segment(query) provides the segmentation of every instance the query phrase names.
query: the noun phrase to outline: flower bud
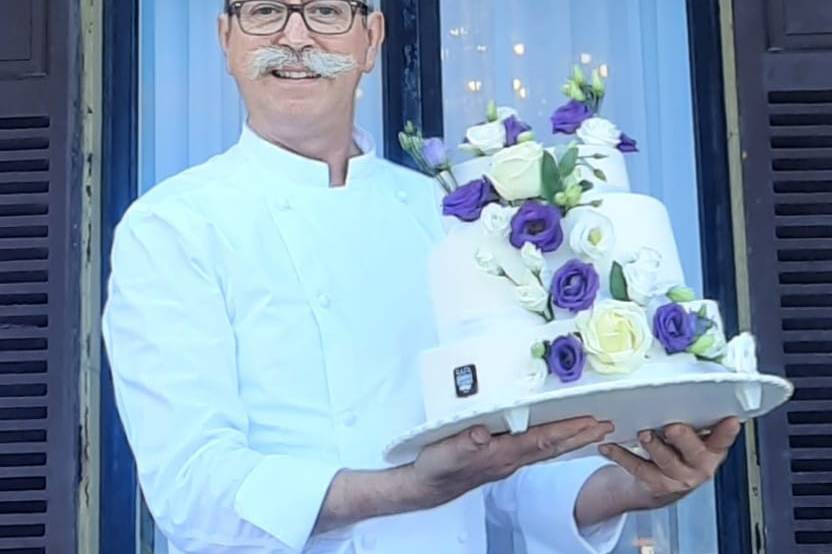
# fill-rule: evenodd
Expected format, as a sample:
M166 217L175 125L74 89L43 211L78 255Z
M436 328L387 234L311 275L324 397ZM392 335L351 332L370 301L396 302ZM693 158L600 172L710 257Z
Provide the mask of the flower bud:
M598 69L595 69L592 74L592 90L599 96L605 94L605 85L603 80Z
M496 102L492 100L488 103L487 108L486 115L487 121L491 122L495 122L499 119L498 110Z
M675 286L669 290L666 295L671 300L678 303L689 302L695 300L695 295L693 290L687 287L683 286Z
M579 65L574 65L573 69L572 78L573 82L578 85L582 85L586 83L586 77L582 69Z

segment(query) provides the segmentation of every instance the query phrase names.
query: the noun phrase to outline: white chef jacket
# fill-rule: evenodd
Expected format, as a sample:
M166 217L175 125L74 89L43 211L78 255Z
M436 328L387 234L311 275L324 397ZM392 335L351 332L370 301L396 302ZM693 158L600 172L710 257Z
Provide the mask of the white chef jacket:
M437 343L426 277L427 255L443 234L435 184L431 179L376 157L371 138L357 130L355 139L364 153L350 160L346 187L330 188L328 166L277 147L245 128L238 143L227 152L162 183L134 202L116 229L102 330L113 373L117 406L137 463L139 479L155 522L169 540L171 554L371 553L398 554L486 554L485 518L520 529L528 554L608 553L620 537L623 517L582 532L574 524L574 502L585 480L607 462L597 459L535 466L432 510L372 519L325 534L310 535L331 481L338 469L384 469L383 448L392 437L424 421L417 363L418 352Z

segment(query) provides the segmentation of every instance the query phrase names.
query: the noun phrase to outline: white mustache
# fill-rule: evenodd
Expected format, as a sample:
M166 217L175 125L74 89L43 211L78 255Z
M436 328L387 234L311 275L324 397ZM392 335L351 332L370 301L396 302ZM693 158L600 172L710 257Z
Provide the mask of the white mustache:
M341 74L355 70L358 66L357 60L350 55L331 53L325 52L317 49L309 48L299 51L283 46L269 46L258 49L253 53L249 64L250 70L250 78L257 79L278 70L286 68L299 69L305 69L309 72L331 80Z

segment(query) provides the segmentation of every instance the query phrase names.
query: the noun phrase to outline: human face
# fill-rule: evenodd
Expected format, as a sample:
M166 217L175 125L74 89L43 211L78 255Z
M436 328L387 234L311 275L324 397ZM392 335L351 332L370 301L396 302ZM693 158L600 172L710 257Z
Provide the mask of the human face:
M219 36L226 57L228 69L237 82L252 122L268 127L269 121L296 121L300 123L320 120L324 118L352 118L355 93L362 75L373 70L384 36L384 23L382 14L374 12L365 17L359 11L350 30L340 35L323 35L309 31L299 13L291 13L283 31L266 36L257 36L244 33L237 16L223 14L219 20ZM334 54L353 63L353 67L332 77L316 76L299 58L276 67L268 66L266 72L256 76L252 74L252 61L267 47L277 47L293 53ZM287 72L308 74L308 78L290 78ZM291 1L287 4L301 5L306 2Z

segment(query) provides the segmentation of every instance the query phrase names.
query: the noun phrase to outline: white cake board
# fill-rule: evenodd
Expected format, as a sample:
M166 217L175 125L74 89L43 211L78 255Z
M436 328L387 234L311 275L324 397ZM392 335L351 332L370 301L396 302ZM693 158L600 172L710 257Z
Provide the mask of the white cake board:
M637 434L643 430L656 430L673 423L689 424L697 429L706 429L725 418L735 416L744 421L764 415L787 401L793 392L793 384L779 377L765 374L707 373L669 377L665 380L653 379L648 382L629 379L554 390L502 403L494 402L438 420L428 422L396 438L385 448L385 458L389 463L397 465L412 462L425 446L449 437L475 425L485 425L492 433L521 432L527 424L531 426L583 416L593 416L600 421L609 420L615 424L615 431L604 440L628 447L637 446ZM597 455L597 444L557 458L563 460Z

